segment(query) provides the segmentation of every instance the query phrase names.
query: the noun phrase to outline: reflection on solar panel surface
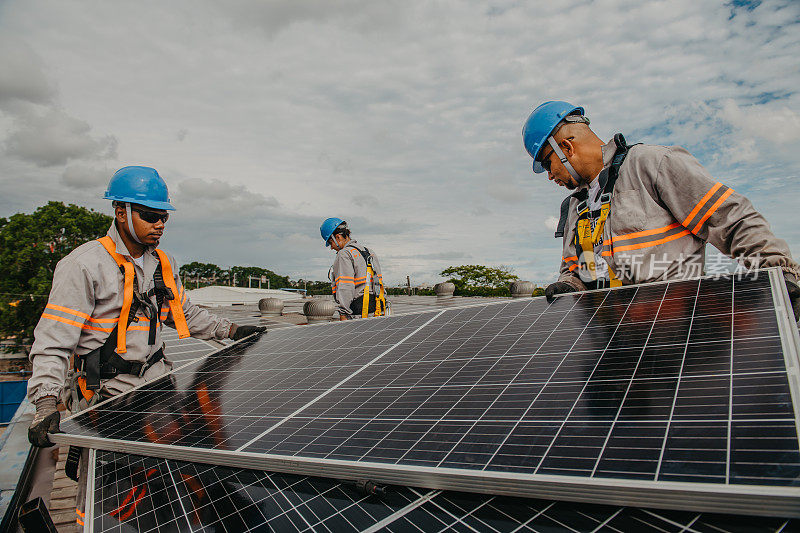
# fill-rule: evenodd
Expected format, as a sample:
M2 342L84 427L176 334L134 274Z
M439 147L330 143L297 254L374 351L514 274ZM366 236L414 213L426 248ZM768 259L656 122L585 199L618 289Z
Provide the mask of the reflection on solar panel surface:
M364 495L351 484L328 479L262 472L105 452L99 452L95 474L93 525L95 532L152 531L245 531L249 530L347 532L354 531L469 531L506 532L518 531L695 532L789 532L800 528L798 521L772 518L706 514L573 503L399 487L390 487L385 497Z
M595 499L601 486L626 501L639 503L646 490L716 491L727 494L712 509L739 510L759 494L755 509L769 504L800 509L800 461L796 412L786 368L797 378L797 332L788 338L785 317L776 311L769 274L644 285L560 297L550 306L541 298L382 319L274 331L252 344L235 347L178 370L175 374L64 422L59 440L114 449L243 466L345 477L360 471L385 481L465 489L481 479L483 489L534 497L544 494L543 483L565 483L557 497L575 498L576 483L590 487ZM709 505L703 500L672 495L689 506Z

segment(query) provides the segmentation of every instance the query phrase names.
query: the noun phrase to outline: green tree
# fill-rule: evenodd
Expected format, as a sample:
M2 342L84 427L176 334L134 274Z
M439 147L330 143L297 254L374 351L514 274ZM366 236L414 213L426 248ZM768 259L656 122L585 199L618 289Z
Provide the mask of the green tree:
M456 285L456 290L465 290L485 288L491 289L506 288L511 282L520 279L512 271L509 267L501 266L496 268L479 265L462 265L445 269L439 274Z
M0 336L14 340L17 349L25 339L32 338L33 330L46 304L56 264L77 246L105 235L113 220L111 216L72 204L66 206L61 202L52 201L29 214L19 213L7 218L0 218Z
M236 286L243 287L248 287L248 280L250 276L261 278L262 276L266 276L269 280L270 288L277 289L289 286L289 276L281 276L270 270L260 267L233 266L230 270L232 278L235 274ZM259 285L254 279L255 286ZM263 284L261 288L267 288Z
M308 280L300 278L295 281L290 281L290 285L293 287L306 290L308 295L327 295L331 294L331 285L330 281Z
M230 279L230 271L221 268L214 264L194 261L180 267L179 272L180 276L186 281L187 289L196 288L199 286L205 286L215 284L228 284Z

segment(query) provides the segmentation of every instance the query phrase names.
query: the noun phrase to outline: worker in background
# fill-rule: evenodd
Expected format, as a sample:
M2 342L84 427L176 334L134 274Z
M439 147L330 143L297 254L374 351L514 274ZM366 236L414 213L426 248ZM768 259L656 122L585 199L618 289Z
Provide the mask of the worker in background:
M546 295L549 302L558 294L615 286L702 276L705 264L705 246L707 242L748 268L778 267L782 268L796 321L800 312L800 289L797 284L800 267L792 258L787 243L775 237L764 217L755 210L748 199L711 177L695 158L683 148L638 144L628 146L621 133L605 144L591 129L583 108L561 101L544 102L532 112L523 126L523 144L532 158L534 173L547 172L549 179L573 192L563 201L556 237L563 237L563 254L558 281L546 287Z
M345 221L339 218L332 217L325 220L319 229L324 243L338 254L329 273L337 309L341 320L345 320L357 317L367 318L371 313L374 317L387 315L387 308L380 264L376 255L370 250L350 238L350 232Z
M48 432L58 432L60 417L56 406L65 391L65 382L73 353L74 374L65 398L73 412L157 378L170 371L173 366L164 355L161 329L163 324L176 328L181 339L192 335L202 339L239 339L266 329L258 326L239 326L192 304L183 290L174 259L158 248L172 206L165 183L156 170L148 167L130 166L116 171L103 198L112 201L116 217L105 237L80 245L57 264L47 305L35 330L30 356L33 368L28 384L28 398L36 407L36 413L29 430L29 439L35 446L49 446Z

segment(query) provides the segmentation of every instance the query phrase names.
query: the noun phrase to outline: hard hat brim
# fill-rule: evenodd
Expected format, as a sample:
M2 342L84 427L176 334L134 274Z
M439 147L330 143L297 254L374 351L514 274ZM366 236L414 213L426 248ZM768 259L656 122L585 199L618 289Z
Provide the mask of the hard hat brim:
M156 201L125 197L117 197L108 195L104 195L103 199L136 204L155 209L172 211L177 209L167 202Z

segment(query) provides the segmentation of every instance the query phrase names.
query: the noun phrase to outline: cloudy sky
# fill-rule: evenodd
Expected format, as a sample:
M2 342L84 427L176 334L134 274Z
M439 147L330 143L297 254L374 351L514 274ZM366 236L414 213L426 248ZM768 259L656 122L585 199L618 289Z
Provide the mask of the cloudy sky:
M0 3L0 216L31 210L53 199L111 211L101 197L110 175L119 167L135 164L154 166L167 181L177 209L162 245L180 260L264 266L293 277L324 279L333 257L319 238L318 225L329 215L347 219L357 238L381 256L387 281L437 282L442 267L470 263L511 266L522 278L542 283L555 279L561 246L551 235L564 190L531 173L531 161L522 147L520 129L529 112L542 101L561 98L585 107L596 132L606 140L619 130L632 142L684 145L720 180L749 196L798 257L800 252L800 2L793 0L753 2L610 0L432 2L255 0L150 2L5 0Z

